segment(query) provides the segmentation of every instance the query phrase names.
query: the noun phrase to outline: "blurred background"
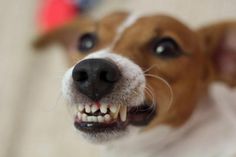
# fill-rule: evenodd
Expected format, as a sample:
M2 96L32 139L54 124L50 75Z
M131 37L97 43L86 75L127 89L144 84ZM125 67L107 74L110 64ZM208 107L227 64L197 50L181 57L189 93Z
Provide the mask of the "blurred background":
M64 103L60 92L61 80L64 73L67 67L61 47L52 46L43 53L35 52L31 47L32 40L35 39L38 33L36 21L36 13L39 8L41 0L16 0L12 1L0 0L0 157L66 157L76 157L80 156L87 157L94 157L98 155L98 147L87 143L77 135L73 127L73 123L65 103ZM88 15L98 18L113 11L122 10L134 11L144 13L157 13L168 14L178 18L193 28L197 28L206 24L222 20L236 19L236 0L154 0L101 0L86 12Z

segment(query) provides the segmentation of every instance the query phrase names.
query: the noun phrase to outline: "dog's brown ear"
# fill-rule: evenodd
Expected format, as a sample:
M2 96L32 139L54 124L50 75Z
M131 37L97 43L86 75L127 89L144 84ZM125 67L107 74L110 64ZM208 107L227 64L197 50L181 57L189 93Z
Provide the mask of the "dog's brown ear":
M203 50L206 51L207 55L209 58L210 64L209 64L213 70L213 75L215 80L222 81L226 83L231 86L236 86L236 21L234 22L227 22L213 25L205 27L199 30L199 33L202 39L204 45Z
M45 48L46 47L51 44L56 43L57 43L61 44L64 48L68 48L72 41L78 34L78 33L86 28L87 28L91 27L94 22L90 19L86 17L79 17L79 18L70 23L67 24L59 27L55 29L45 33L39 36L33 43L34 48L39 49Z

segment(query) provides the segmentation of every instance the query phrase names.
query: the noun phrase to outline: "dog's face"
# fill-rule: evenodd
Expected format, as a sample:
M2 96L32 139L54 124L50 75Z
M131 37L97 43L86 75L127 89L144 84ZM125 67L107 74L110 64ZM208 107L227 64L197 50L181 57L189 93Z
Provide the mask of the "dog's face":
M51 33L37 43L39 47L51 41L60 41L66 48L71 66L64 76L63 83L63 94L70 105L75 107L75 127L82 132L83 135L94 141L108 141L122 136L130 131L130 126L134 126L138 128L147 130L156 127L160 124L164 124L177 127L184 123L190 116L201 96L206 94L206 90L210 82L214 80L219 80L224 81L230 85L235 85L236 71L236 44L232 44L236 38L236 27L235 23L230 23L207 27L198 31L191 30L180 22L170 17L161 15L153 16L139 17L125 13L114 13L96 22L82 19L77 23L63 28Z

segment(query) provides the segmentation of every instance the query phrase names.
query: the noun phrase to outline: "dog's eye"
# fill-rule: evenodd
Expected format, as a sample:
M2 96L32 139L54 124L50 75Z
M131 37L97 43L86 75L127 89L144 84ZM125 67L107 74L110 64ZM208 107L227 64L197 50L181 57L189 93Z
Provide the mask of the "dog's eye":
M84 34L79 38L78 43L78 47L77 47L80 52L87 52L91 50L93 48L94 48L95 45L97 41L97 38L96 34L92 33L88 33Z
M160 39L155 39L153 42L152 46L153 52L157 55L161 57L168 58L179 57L177 56L181 55L181 53L180 49L177 43L171 38L164 38Z

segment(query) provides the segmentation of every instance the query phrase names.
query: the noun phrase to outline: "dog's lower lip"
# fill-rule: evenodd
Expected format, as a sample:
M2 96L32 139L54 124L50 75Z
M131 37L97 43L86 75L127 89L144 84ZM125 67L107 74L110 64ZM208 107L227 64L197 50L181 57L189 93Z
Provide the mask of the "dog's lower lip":
M125 122L115 121L114 121L110 123L103 123L87 122L79 122L75 121L74 124L76 128L77 129L84 132L89 133L97 133L106 132L117 131L124 130L125 128L126 123Z

